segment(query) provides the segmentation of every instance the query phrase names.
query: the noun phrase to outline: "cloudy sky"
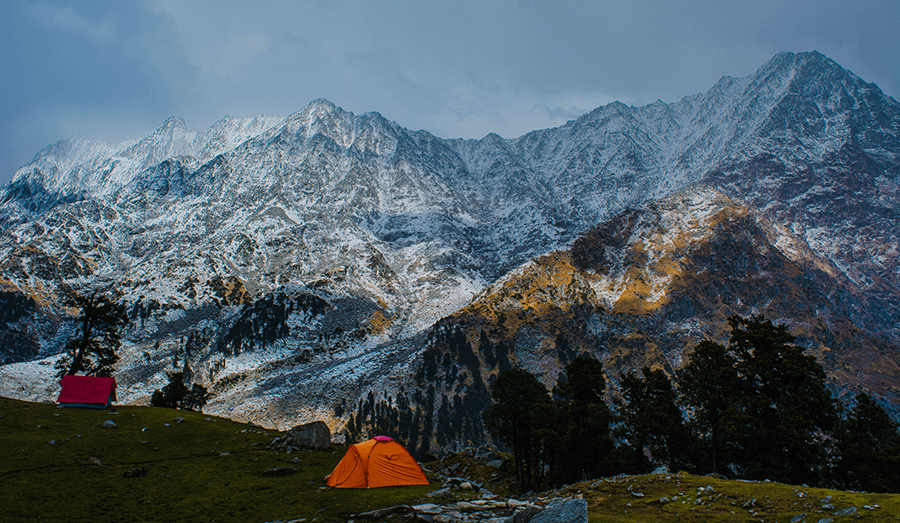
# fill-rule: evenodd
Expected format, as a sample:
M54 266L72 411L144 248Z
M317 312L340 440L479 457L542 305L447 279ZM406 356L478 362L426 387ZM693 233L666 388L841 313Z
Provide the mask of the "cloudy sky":
M900 2L893 0L620 1L538 0L373 1L301 0L256 2L216 0L75 1L47 0L2 0L0 12L0 183L4 183L43 146L76 135L113 142L148 135L170 116L182 116L192 130L203 130L224 116L287 115L322 97L356 114L375 111L409 129L425 129L444 138L479 138L490 132L513 138L533 129L555 126L616 99L631 105L674 100L709 89L721 76L748 76L778 52L817 50L900 100Z

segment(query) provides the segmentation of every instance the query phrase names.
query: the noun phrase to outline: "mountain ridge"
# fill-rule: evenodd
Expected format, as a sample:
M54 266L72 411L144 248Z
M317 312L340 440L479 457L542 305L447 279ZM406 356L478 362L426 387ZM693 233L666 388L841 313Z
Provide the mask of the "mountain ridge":
M397 402L400 390L420 393L421 425L428 416L428 390L410 381L434 343L471 348L448 357L463 358L477 391L468 410L484 403L488 371L478 350L480 333L468 330L464 344L448 319L476 303L497 281L506 281L547 253L566 252L603 222L621 228L677 194L696 194L710 206L737 206L771 224L766 233L745 231L758 245L769 244L759 259L790 272L821 271L817 280L844 309L829 304L830 325L855 325L843 329L841 347L869 336L859 354L888 353L900 344L900 238L900 104L819 53L780 53L747 78L722 78L707 92L636 108L617 103L602 106L559 127L533 131L513 140L490 134L479 140L444 140L426 131L410 131L374 112L356 116L321 98L287 117L224 118L205 131L191 133L181 119L169 119L148 137L113 148L81 140L50 145L0 190L0 280L9 320L0 326L4 338L19 340L2 354L4 380L12 372L34 373L33 381L46 380L47 369L38 362L52 360L73 326L61 304L64 297L100 283L117 284L132 315L122 366L124 397L139 402L163 382L169 362L185 363L185 340L193 334L205 340L187 360L216 395L209 407L241 419L259 421L273 415L284 424L316 416L344 428L353 407L377 389ZM575 323L568 328L610 346L602 350L572 339L565 343L619 362L634 362L651 336L601 338ZM504 343L520 341L526 349L508 345L510 365L532 360L541 346L554 347L559 334L527 326ZM645 276L618 283L638 305L647 296L676 291L646 282L662 281L653 268L638 262L631 270ZM723 306L738 312L770 309L776 319L790 318L762 305L775 299L738 285ZM577 293L575 302L633 314L597 297L613 292L607 288ZM609 244L595 244L594 251L619 255L634 246L610 228ZM693 330L720 336L719 315L709 313ZM840 372L835 362L831 369L854 390L876 384ZM664 321L627 320L628 329L655 332ZM900 402L897 391L882 383L875 387L889 404ZM667 358L675 363L694 337L685 336ZM827 329L817 328L809 340L827 338ZM300 384L310 392L291 391L284 383ZM622 325L615 315L603 317L609 325ZM661 306L633 316L651 318ZM813 268L790 269L800 259ZM470 420L466 437L478 433Z

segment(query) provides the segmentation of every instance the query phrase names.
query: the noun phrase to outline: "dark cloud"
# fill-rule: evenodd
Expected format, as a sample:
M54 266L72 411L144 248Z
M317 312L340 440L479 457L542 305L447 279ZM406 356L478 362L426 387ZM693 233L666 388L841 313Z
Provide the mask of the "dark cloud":
M900 86L900 2L742 1L679 2L648 0L636 2L472 0L445 3L413 1L363 2L274 0L263 4L204 0L185 2L173 0L68 2L0 2L0 39L5 53L0 76L0 182L4 182L43 146L75 134L110 141L144 136L173 114L185 118L193 129L201 130L223 116L288 115L320 96L356 113L376 111L404 126L448 137L479 137L492 131L511 138L532 129L557 125L614 99L638 106L659 99L670 101L708 89L722 75L746 76L778 52L818 50L897 99Z

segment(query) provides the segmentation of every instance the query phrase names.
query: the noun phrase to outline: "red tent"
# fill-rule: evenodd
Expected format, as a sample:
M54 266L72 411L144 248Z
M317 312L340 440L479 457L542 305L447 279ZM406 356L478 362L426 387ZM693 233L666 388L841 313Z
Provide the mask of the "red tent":
M114 377L98 377L74 375L66 375L59 382L62 388L56 402L67 407L82 407L103 409L108 407L116 398L116 382Z
M369 488L406 485L425 485L429 484L420 466L404 447L390 437L384 436L377 436L367 441L351 445L332 473L325 479L328 485L339 488Z

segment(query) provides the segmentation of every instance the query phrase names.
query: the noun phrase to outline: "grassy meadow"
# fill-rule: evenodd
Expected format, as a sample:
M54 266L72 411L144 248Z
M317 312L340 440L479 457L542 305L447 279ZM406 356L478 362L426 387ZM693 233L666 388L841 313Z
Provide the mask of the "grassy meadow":
M442 486L429 472L430 486L371 489L331 489L322 481L342 457L345 449L334 444L329 451L306 450L290 453L267 451L267 445L282 433L195 412L140 406L117 406L111 410L72 409L0 397L0 521L131 522L158 521L225 522L256 523L299 520L327 522L347 521L354 514L395 505L437 502L448 504L474 494L461 492L457 498L437 500L425 496ZM857 493L770 483L742 482L679 473L616 477L584 482L528 497L539 502L556 497L581 496L588 500L590 521L654 522L701 521L728 522L789 521L803 513L808 523L831 517L835 521L900 521L900 495ZM434 471L452 469L454 475L471 478L498 495L525 498L515 493L511 476L459 454L425 465ZM294 468L292 475L270 475L267 470ZM834 512L856 506L857 511L841 517ZM386 521L410 521L399 515L380 519ZM108 419L116 424L115 428L103 426Z

